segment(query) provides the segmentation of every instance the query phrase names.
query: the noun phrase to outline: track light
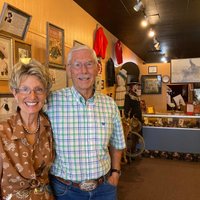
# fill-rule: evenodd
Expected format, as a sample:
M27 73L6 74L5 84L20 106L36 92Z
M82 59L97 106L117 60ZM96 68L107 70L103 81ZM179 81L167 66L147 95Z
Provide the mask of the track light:
M137 12L143 8L144 8L144 6L142 2L143 1L137 0L137 4L133 7L136 12Z
M154 36L153 41L154 48L158 51L159 49L160 51L160 44L156 38Z
M148 34L148 36L152 38L153 37L155 36L155 33L151 28Z
M161 58L161 61L165 63L167 63L167 59L164 54Z
M146 16L144 16L144 18L141 22L141 26L143 27L147 27L148 23L148 20Z

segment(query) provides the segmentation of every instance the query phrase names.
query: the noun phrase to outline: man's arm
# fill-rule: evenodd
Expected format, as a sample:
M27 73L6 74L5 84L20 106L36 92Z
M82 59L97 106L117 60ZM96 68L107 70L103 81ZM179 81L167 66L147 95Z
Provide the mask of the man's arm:
M110 177L109 180L110 183L117 186L119 180L120 174L120 173L115 170L119 170L121 173L121 159L123 150L119 150L114 148L114 147L110 145L110 149L111 163L111 170L114 169L113 172L111 171L112 172Z

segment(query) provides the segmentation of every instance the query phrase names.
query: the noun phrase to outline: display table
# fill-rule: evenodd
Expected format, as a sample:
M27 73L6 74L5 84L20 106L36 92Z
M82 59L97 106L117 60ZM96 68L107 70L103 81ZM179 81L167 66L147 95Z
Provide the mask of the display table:
M200 154L200 116L181 115L173 114L174 115L168 114L143 114L144 123L143 126L143 135L145 142L145 149L150 150L164 151L171 152L191 153Z

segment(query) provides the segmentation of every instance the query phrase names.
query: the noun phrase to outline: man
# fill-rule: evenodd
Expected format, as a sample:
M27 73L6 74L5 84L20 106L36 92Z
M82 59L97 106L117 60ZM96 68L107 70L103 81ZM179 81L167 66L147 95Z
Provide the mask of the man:
M82 45L71 49L68 55L67 69L72 79L73 85L71 88L65 88L51 94L48 101L47 113L51 121L54 135L56 152L56 158L53 166L51 170L51 177L54 193L57 200L87 200L91 199L98 200L113 200L117 199L117 186L120 175L120 164L122 151L125 147L125 143L120 116L118 108L113 99L100 93L95 92L94 88L95 78L98 73L98 65L97 58L94 51L85 45Z

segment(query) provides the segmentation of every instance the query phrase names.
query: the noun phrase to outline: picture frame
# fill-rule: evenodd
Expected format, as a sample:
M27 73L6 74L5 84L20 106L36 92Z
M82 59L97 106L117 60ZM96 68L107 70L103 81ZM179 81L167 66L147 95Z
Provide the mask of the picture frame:
M156 74L157 72L157 66L148 66L148 74Z
M61 69L65 69L64 60L65 60L64 55L65 57L64 50L64 29L61 28L48 22L47 21L47 26L46 30L47 38L46 42L47 46L47 64L49 67L53 67Z
M187 59L172 59L171 62L171 83L199 83L200 81L200 58L189 58Z
M74 40L73 43L73 47L77 46L84 45L84 44L76 40Z
M0 36L0 81L3 80L8 80L10 73L11 68L13 65L13 46L12 39L8 37L1 35ZM1 86L0 88L1 90Z
M17 8L7 3L4 3L2 11L0 17L0 33L23 40L24 40L31 22L32 16Z
M160 75L142 75L141 78L141 89L142 94L161 94L162 86L162 76Z
M14 61L15 65L21 58L31 58L32 56L31 48L31 44L26 43L21 41L15 40L14 45Z
M6 94L4 95L0 94L0 121L4 120L14 113L16 111L17 105L16 101L13 95L11 94Z
M51 91L53 91L58 90L67 86L67 79L66 70L64 73L63 70L61 70L54 68L50 68L49 70L51 81L52 79L52 86Z

